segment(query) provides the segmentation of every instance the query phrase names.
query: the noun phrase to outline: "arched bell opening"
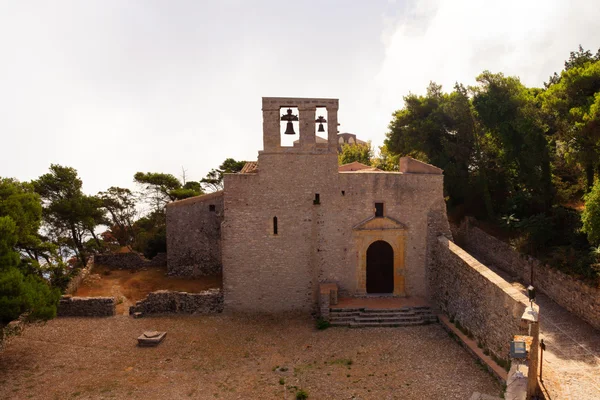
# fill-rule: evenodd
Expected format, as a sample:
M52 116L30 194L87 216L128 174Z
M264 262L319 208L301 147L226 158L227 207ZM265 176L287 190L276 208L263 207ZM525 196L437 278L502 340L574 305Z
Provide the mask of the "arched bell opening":
M327 123L328 113L326 107L317 107L315 113L316 117L315 124L316 124L315 129L316 135L321 137L327 139L327 134L328 130Z
M372 243L367 249L366 262L366 292L370 294L384 294L388 293L390 294L394 292L394 251L391 245L387 241L379 240Z

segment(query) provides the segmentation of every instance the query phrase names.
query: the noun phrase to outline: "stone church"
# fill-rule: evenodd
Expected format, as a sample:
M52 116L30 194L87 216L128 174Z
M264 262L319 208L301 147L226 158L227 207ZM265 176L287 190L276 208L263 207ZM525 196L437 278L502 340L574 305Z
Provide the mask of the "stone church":
M427 267L431 260L431 248L437 235L449 233L443 194L443 175L440 169L407 157L401 159L398 172L387 172L355 163L338 167L338 146L349 137L338 135L338 100L311 98L262 98L263 150L259 151L257 162L248 162L240 173L224 175L224 190L172 203L167 208L168 269L171 274L193 276L222 273L225 309L236 311L278 311L295 310L310 311L316 309L320 284L336 283L341 296L372 296L429 297ZM288 134L295 134L294 125L298 127L299 138L289 146L282 145L282 120ZM317 127L327 136L323 139L316 135ZM317 110L327 115L317 117Z

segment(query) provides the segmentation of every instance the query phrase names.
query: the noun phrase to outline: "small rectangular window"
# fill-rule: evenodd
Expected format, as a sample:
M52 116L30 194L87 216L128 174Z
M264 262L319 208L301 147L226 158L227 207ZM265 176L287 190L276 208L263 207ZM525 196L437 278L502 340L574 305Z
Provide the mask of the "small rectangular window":
M319 193L316 193L315 196L313 203L315 205L316 205L320 204L320 197Z
M278 233L278 222L277 217L273 217L273 235L277 235Z
M210 204L209 207L209 211L211 212L215 212L216 210L216 208L214 204Z
M375 217L383 217L384 215L384 204L382 203L375 203Z
M345 196L345 192L343 189L341 192L342 196Z

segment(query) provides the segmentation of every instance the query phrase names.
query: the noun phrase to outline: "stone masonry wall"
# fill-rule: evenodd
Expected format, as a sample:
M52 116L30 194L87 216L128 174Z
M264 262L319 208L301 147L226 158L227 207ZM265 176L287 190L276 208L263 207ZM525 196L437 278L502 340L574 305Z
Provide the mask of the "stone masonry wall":
M334 282L338 284L341 296L357 294L358 280L358 250L353 228L374 215L375 202L384 202L384 215L406 226L405 265L404 275L406 296L428 296L426 275L427 252L428 215L433 209L445 214L442 175L369 172L337 172L337 154L278 153L274 154L260 153L259 158L259 174L225 174L225 219L223 223L223 284L227 309L243 311L284 311L294 309L308 311L317 308L319 282ZM278 234L273 233L273 218L278 220ZM320 200L318 204L313 203L317 192Z
M223 212L224 208L222 191L170 203L167 207L167 263L169 274L180 276L199 276L220 274L222 270L221 245L221 224L223 220Z
M69 295L65 295L60 299L57 310L57 317L103 317L115 315L115 308L116 306L114 297L73 297Z
M70 280L68 285L65 290L65 294L72 295L76 293L78 289L81 284L90 274L94 267L94 257L92 257L88 260L87 267L80 269L76 276L75 276Z
M188 314L206 314L219 313L223 311L223 296L221 291L217 289L212 289L198 293L179 292L164 290L149 293L147 297L142 300L137 302L135 306L130 307L129 311L130 315L140 311L143 315L150 314L177 313Z
M156 266L165 266L167 263L167 258L165 253L159 253L153 258L150 261L140 254L135 252L129 252L131 253L99 254L94 256L94 263L97 265L102 265L110 268L125 269L138 269L143 267Z
M435 261L430 265L429 277L432 290L432 299L441 310L450 317L455 319L472 333L476 341L480 343L498 358L503 359L508 359L510 342L515 334L519 334L521 327L521 318L529 303L526 297L502 278L479 262L447 238L440 235L437 245L434 250Z
M527 285L531 284L531 273L533 269L533 285L536 289L545 294L558 304L585 320L597 329L600 329L600 288L591 286L577 279L563 273L547 265L532 257L520 254L508 244L490 235L473 225L473 221L465 220L459 230L463 236L466 249L483 262L493 265L510 274Z

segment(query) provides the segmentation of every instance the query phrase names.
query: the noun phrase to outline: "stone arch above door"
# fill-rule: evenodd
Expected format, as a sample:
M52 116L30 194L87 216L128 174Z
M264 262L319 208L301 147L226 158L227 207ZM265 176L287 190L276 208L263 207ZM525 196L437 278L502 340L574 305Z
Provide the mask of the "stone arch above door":
M394 252L394 287L393 294L397 296L405 296L405 242L407 234L407 229L405 225L389 217L372 217L353 227L353 235L355 242L358 255L357 271L357 282L356 293L360 295L367 294L366 287L367 261L367 250L371 244L377 241L384 241L391 245Z

